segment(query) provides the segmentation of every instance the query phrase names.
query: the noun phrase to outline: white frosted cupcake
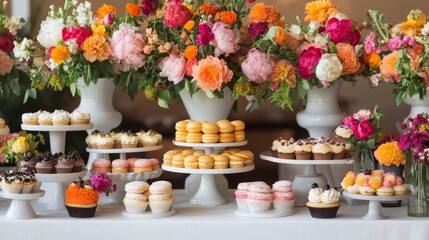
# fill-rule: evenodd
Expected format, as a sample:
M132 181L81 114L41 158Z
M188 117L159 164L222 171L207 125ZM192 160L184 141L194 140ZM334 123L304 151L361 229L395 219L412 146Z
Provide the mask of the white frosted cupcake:
M70 123L72 125L78 125L89 124L91 119L90 113L86 112L82 112L76 111L72 113L71 112L70 117L71 118Z
M284 141L278 149L278 156L279 158L288 159L295 159L295 144L293 143L285 142Z
M145 133L140 135L140 141L141 141L143 146L146 147L156 146L162 142L162 135L152 130L147 131L149 132L145 132Z
M36 112L38 113L26 113L22 114L22 123L26 125L39 125L39 123L38 121L40 112Z
M112 149L114 144L114 141L112 137L108 135L101 134L96 136L95 141L98 149Z
M149 190L150 194L148 198L149 200L149 205L151 209L152 213L164 213L169 211L175 198L172 194L172 185L170 182L166 181L157 181L155 182L154 182L150 185Z
M337 127L331 137L333 141L338 142L344 142L348 141L351 137L353 133L352 129L350 128L346 125L341 125Z
M144 194L132 193L126 193L125 197L123 200L123 202L125 206L127 212L132 213L142 213L146 211L148 205L147 198Z
M124 133L126 134L122 134L120 138L122 148L136 148L139 140L137 136L138 135L136 135L132 133Z
M53 125L69 125L71 120L70 115L67 111L61 110L55 110L52 114L52 121Z
M346 151L345 149L346 147L345 143L337 142L331 142L331 149L333 154L332 159L344 159Z
M332 152L331 145L323 140L321 140L312 147L312 152L315 160L328 160L332 159Z
M46 111L41 112L38 116L38 123L41 125L53 125L53 118L52 114Z

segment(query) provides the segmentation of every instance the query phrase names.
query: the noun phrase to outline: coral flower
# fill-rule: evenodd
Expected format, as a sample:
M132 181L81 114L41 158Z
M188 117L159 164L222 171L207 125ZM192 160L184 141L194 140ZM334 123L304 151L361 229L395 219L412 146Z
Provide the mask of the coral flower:
M276 63L273 69L273 71L271 75L271 78L274 84L277 85L281 82L279 81L285 81L291 88L295 88L296 86L296 74L295 69L291 63L287 61L283 60L281 60Z
M13 60L7 53L2 50L0 50L0 75L3 76L6 74L10 73L14 64L13 61Z
M275 25L281 25L281 19L280 21L281 16L279 11L277 11L274 7L270 6L267 6L263 3L258 3L251 8L249 15L249 23L262 23L260 22L272 23Z
M139 16L140 14L140 6L137 4L127 3L126 6L126 12L132 16Z
M335 46L337 46L338 52L338 56L343 62L342 75L352 74L356 73L359 69L360 67L360 63L353 46L349 44L343 43L339 43Z
M109 13L115 16L116 14L116 8L111 5L103 4L97 11L97 17L100 21L101 20Z
M207 58L200 60L197 65L193 67L193 72L192 76L197 79L197 83L198 87L205 91L209 90L209 89L213 91L217 90L221 90L223 84L227 83L231 80L233 76L233 72L229 69L225 61L216 57L212 56L207 56Z
M219 10L217 6L215 5L210 5L206 3L203 3L199 8L200 13L206 15L212 15L210 16L215 17Z
M63 61L69 58L70 57L70 53L66 46L56 46L51 52L51 57L55 63L59 65L63 63Z
M185 58L188 60L190 60L194 59L197 55L198 54L198 50L197 46L193 45L189 46L187 46L185 50Z
M401 149L400 149L397 141L391 141L393 142L388 142L381 145L380 145L374 153L375 158L377 159L380 164L387 166L394 164L397 166L406 164L405 163L405 155Z
M306 16L305 16L304 20L308 22L312 21L316 21L320 23L324 23L330 16L338 12L338 5L337 5L333 3L329 0L317 0L307 3L305 6L305 12Z
M164 23L169 27L175 30L178 26L183 26L191 19L192 15L189 9L184 6L179 2L181 1L171 0L167 5L164 15L165 20Z
M399 76L396 70L395 64L399 57L398 55L398 51L395 51L385 56L384 57L381 63L380 67L380 71L384 79L394 79L397 81L399 80Z
M223 11L221 12L220 13L220 21L221 21L227 24L231 25L235 23L237 19L237 15L233 12L227 11Z
M109 44L105 38L103 36L99 35L93 35L85 40L82 45L81 48L83 50L85 59L89 61L89 62L93 62L96 60L100 61L100 62L108 59L111 51Z

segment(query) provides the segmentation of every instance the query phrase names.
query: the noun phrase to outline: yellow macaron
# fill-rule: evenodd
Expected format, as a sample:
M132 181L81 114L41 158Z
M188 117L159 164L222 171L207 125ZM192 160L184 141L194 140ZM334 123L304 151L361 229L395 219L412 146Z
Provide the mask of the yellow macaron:
M178 142L186 142L187 138L188 132L184 131L186 132L180 131L176 131L175 136L175 140Z
M243 131L245 128L245 123L243 121L239 120L233 120L235 121L231 121L231 123L234 127L234 131Z
M222 143L229 143L234 142L234 135L231 133L223 133L219 134L219 142Z
M186 138L186 142L191 143L201 143L202 141L202 133L196 132L192 132L188 133L188 134Z
M203 122L202 125L202 132L205 134L217 134L219 131L219 126L214 123L210 122Z
M219 135L217 134L206 133L202 135L202 142L205 143L217 143L219 140Z
M188 122L186 126L186 130L190 133L200 133L202 130L202 123L197 121L192 121L194 122Z
M176 121L175 128L176 130L182 132L184 132L188 131L186 129L187 122L185 121L178 121L177 123Z

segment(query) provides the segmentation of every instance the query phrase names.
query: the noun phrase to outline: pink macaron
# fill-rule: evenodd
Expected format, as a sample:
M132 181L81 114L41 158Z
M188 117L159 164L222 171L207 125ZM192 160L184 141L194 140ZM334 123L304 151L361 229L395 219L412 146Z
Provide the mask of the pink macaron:
M115 160L113 160L111 165L112 169L112 173L124 173L128 172L128 168L129 164L127 161L128 160L117 159Z
M92 164L92 168L95 172L99 172L104 173L110 172L110 168L111 164L110 160L104 159L95 159L93 163Z
M290 192L292 189L292 182L286 180L282 180L274 183L272 189L275 192Z
M249 184L248 189L248 190L252 192L265 193L269 193L271 191L271 187L264 182L253 182Z
M156 170L160 168L159 160L155 158L151 158L149 159L151 162L153 170Z
M140 158L128 158L127 161L129 165L130 170L131 169L135 167L134 166L135 161L139 159Z
M134 162L134 167L133 171L136 172L148 172L152 171L152 162L148 159L139 159Z

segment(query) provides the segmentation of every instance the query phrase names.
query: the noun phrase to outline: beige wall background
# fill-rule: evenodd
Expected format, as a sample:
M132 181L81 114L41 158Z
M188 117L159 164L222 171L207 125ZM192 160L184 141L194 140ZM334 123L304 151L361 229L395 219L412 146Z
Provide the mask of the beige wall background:
M404 117L408 114L409 107L403 104L397 108L394 97L392 93L393 88L387 85L381 85L376 90L369 87L367 79L359 78L355 87L351 87L349 83L344 83L340 91L340 100L345 103L342 109L349 114L362 108L367 108L372 109L375 104L378 104L385 115L383 123L386 131L393 132L396 130L396 123L402 121ZM160 109L155 102L149 102L140 95L136 98L134 102L129 99L126 93L122 92L119 88L115 90L115 101L116 108L133 121L138 121L144 123L149 126L152 124L160 123L167 126L178 119L187 117L185 112L182 106L175 105L169 110ZM338 0L334 1L340 6L341 11L348 15L355 20L363 20L368 9L377 9L385 13L387 21L395 23L405 19L408 12L412 9L419 8L428 13L429 7L429 1L415 0L404 1L400 0ZM290 120L293 121L295 113L285 110L278 109L267 104L255 112L249 113L244 111L245 101L240 101L239 106L240 110L232 116L233 118L238 116L242 119L249 121L263 121L267 118L278 122ZM273 5L282 12L288 22L295 22L295 16L298 15L302 20L304 13L304 6L309 1L299 0L266 0L265 3ZM45 18L49 5L53 4L57 7L63 4L63 1L53 0L31 0L32 31L37 33L41 21ZM122 15L124 12L124 6L127 1L102 0L91 0L94 11L104 3L114 5L118 10L118 14ZM72 105L77 105L78 101L69 103ZM10 0L19 2L24 0Z

